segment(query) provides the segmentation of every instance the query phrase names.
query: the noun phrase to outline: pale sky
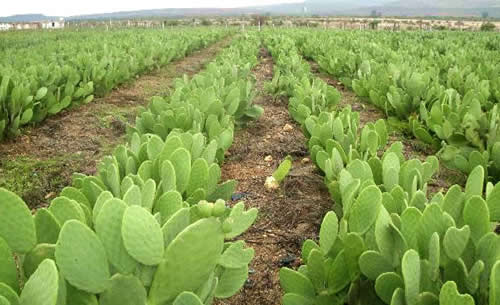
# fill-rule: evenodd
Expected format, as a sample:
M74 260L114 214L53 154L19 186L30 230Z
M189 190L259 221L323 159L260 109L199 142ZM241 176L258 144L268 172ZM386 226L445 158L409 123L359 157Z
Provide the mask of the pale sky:
M7 16L19 14L32 14L39 13L54 16L68 16L98 13L104 13L148 9L175 8L189 8L210 7L227 8L293 2L303 2L303 0L235 0L180 0L175 1L169 0L166 1L154 0L61 0L0 0L0 16Z

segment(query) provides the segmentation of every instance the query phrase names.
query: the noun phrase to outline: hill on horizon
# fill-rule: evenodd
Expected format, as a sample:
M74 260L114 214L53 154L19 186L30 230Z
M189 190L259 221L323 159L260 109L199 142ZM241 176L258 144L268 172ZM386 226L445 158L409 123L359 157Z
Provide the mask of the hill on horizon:
M500 17L500 0L371 0L306 0L302 3L287 3L272 5L222 9L224 8L157 9L107 13L65 17L68 21L80 20L125 19L156 17L161 18L171 18L203 16L233 16L253 14L292 15L303 15L305 6L307 9L307 14L349 16L369 16L374 10L385 16L397 16L410 17L419 16L423 17L428 16L478 17L487 11L490 17ZM40 14L27 14L4 17L0 17L0 22L30 22L52 20L60 18L55 16L47 16Z

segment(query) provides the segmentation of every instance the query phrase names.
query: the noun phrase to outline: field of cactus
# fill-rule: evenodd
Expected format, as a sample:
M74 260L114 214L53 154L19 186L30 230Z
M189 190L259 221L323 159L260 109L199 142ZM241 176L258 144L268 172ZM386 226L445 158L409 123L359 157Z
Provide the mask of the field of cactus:
M3 187L2 175L15 172L0 161L0 305L335 305L500 305L500 237L495 233L500 216L500 147L497 106L500 96L500 39L494 35L451 32L424 33L275 29L252 30L194 29L168 34L177 43L167 47L156 40L163 36L158 30L97 32L115 38L115 58L96 51L95 56L118 70L103 83L80 76L71 81L44 86L39 74L10 77L21 60L2 48L8 59L0 62L0 122L3 114L6 140L0 147L7 160L26 147L36 147L38 129L81 110L78 98L71 93L65 99L71 101L46 120L24 120L29 114L46 113L55 91L57 103L63 103L58 93L83 86L102 96L101 104L111 89L140 73L158 81L148 69L188 60L195 50L226 41L198 72L180 76L159 94L147 96L147 104L131 108L135 119L126 121L118 141L90 171L72 173L65 186L44 192L45 202L36 202ZM110 77L120 72L120 48L134 49L140 42L149 55L136 55L142 69L130 67L125 78ZM91 32L61 34L63 40L82 35L91 39ZM13 35L0 38L22 45L23 38ZM69 72L75 60L65 68L50 64L49 68ZM99 62L86 61L87 69L99 69ZM65 51L82 53L77 42ZM174 54L159 60L162 48ZM65 137L57 147L74 143ZM57 160L55 167L67 166ZM83 107L92 107L91 99Z

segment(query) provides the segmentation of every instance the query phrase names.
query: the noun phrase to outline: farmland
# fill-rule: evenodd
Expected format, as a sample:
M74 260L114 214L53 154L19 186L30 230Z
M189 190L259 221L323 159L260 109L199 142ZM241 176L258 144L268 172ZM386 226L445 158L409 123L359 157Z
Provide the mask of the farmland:
M230 304L273 305L320 304L500 305L500 238L496 233L500 215L500 148L498 103L500 99L500 38L494 33L349 31L314 29L240 29L199 27L172 29L131 29L1 33L0 38L0 231L0 305L125 304L135 305Z

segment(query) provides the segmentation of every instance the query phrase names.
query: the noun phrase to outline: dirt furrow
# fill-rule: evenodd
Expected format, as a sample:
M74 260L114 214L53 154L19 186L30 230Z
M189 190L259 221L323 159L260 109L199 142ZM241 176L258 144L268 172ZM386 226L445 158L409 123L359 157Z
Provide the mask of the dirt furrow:
M308 157L305 138L300 129L288 115L287 100L274 100L264 89L264 84L273 78L273 62L267 51L261 50L261 61L254 71L257 80L256 87L257 92L256 103L265 109L263 116L256 122L236 132L234 143L230 150L226 161L222 167L223 179L236 179L239 183L234 203L243 200L247 206L259 208L259 217L255 225L241 238L255 249L255 257L251 264L249 278L241 292L229 299L218 301L218 305L276 305L281 304L282 292L279 285L279 269L284 266L298 266L300 262L300 251L303 241L308 238L317 239L320 223L325 213L330 210L332 204L322 178L312 163L302 159ZM295 159L293 169L278 191L270 192L264 188L266 177L270 176L280 163L289 154ZM291 131L283 128L288 124L293 127ZM265 162L266 156L271 156L273 161Z
M39 126L23 129L23 135L11 140L0 144L0 187L5 187L17 193L32 207L40 206L48 203L63 187L68 185L73 172L91 174L95 173L98 162L104 155L108 154L119 144L124 142L125 127L127 123L134 123L138 108L146 105L153 95L167 95L175 79L186 74L190 76L197 73L218 54L221 49L229 45L232 38L228 37L204 49L195 52L160 69L136 78L135 80L116 89L107 96L75 109L69 109L49 118Z

